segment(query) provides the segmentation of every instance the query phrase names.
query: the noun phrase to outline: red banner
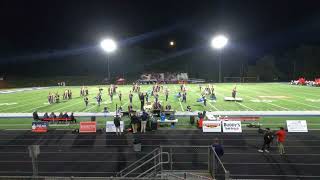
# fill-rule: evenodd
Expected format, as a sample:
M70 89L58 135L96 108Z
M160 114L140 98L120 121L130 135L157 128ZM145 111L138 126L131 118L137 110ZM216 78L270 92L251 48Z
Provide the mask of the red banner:
M79 132L82 133L96 133L96 122L80 122L80 127Z

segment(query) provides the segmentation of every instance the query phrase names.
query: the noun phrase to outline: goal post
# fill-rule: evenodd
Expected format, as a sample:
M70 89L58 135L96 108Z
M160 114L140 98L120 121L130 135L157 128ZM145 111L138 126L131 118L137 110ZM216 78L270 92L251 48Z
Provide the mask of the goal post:
M241 77L224 77L224 82L229 83L227 82L231 83L235 83L233 82L240 83L241 81Z
M253 82L258 82L259 81L259 77L257 76L254 76L250 77L244 77L242 78L242 82L246 83Z

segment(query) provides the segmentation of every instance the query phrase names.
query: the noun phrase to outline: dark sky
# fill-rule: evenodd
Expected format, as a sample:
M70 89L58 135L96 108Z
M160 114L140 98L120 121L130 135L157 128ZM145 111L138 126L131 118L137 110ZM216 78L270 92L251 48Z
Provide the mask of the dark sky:
M302 0L298 1L290 0L159 0L103 0L99 1L89 0L41 0L37 1L31 0L3 0L0 4L0 62L19 56L69 51L75 48L85 48L94 46L105 36L111 36L122 42L136 36L140 37L129 46L140 46L145 48L166 50L169 39L176 40L178 49L192 48L201 45L209 45L209 40L215 33L222 32L230 36L230 46L246 53L256 54L275 51L306 43L318 44L320 40L319 32L320 20L320 0ZM146 32L155 32L154 34L143 36ZM168 30L161 34L163 29Z

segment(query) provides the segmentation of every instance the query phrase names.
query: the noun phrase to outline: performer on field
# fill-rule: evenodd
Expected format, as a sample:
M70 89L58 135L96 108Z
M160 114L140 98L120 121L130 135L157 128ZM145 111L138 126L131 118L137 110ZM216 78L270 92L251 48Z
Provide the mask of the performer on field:
M131 105L132 103L132 101L133 95L131 91L129 93L129 99Z
M89 102L88 97L85 97L84 100L86 108L87 107Z
M120 102L122 102L122 94L120 90L119 92L119 96L118 94Z
M166 101L168 101L169 91L167 87L165 90Z
M236 98L237 90L236 91L236 86L235 86L232 91L232 97L235 98Z

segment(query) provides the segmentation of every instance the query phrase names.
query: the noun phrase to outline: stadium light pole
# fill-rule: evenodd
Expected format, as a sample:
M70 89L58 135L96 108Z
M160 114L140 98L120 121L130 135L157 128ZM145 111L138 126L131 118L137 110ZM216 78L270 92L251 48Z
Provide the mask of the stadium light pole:
M117 45L115 41L112 39L109 38L102 40L100 44L103 50L106 52L107 56L107 67L108 75L108 79L110 82L110 77L109 62L109 54L113 52L117 49Z
M228 41L228 38L226 36L222 35L218 35L214 37L213 38L211 42L211 46L215 49L219 50L219 83L221 83L221 55L223 48L227 45Z

